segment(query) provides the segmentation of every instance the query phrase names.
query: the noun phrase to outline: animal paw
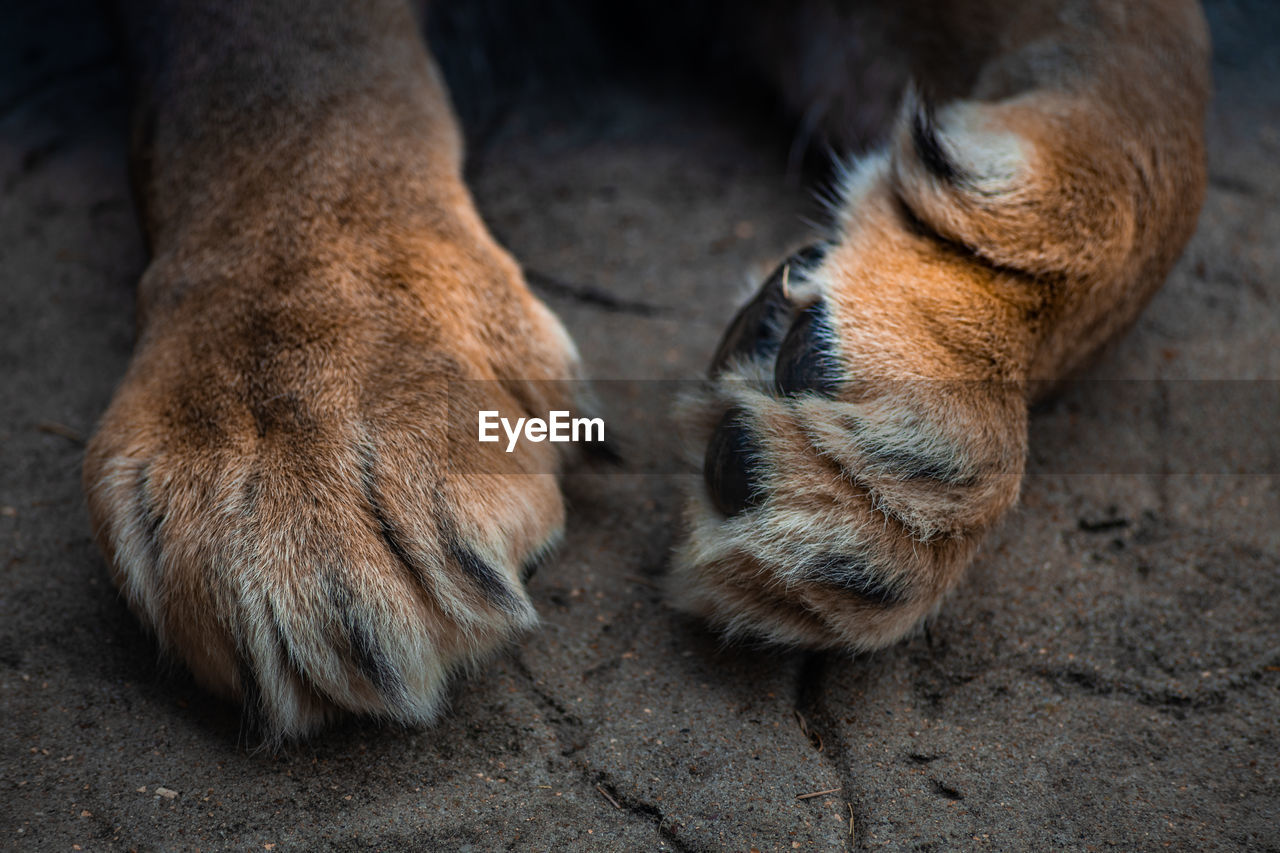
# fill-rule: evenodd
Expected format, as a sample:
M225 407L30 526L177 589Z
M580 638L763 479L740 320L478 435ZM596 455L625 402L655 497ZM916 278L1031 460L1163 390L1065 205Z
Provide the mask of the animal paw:
M335 715L356 712L416 725L437 715L450 674L469 666L537 622L524 582L561 533L564 511L556 477L562 445L522 443L498 469L485 464L477 443L450 439L449 414L493 410L575 409L559 380L577 375L577 353L557 319L529 294L514 263L498 247L481 241L399 246L395 264L365 257L333 264L296 260L269 276L260 268L223 270L182 288L162 258L146 274L146 321L132 364L88 449L83 478L96 535L125 601L166 651L186 664L204 687L242 703L271 741L308 734Z
M900 639L936 608L970 561L982 536L1017 498L1026 448L1025 349L1021 307L993 292L994 271L917 228L893 190L887 159L867 162L851 182L848 215L837 240L803 250L784 261L732 320L712 360L709 381L678 412L704 476L686 498L683 533L668 586L678 606L705 618L727 634L820 648L873 649Z

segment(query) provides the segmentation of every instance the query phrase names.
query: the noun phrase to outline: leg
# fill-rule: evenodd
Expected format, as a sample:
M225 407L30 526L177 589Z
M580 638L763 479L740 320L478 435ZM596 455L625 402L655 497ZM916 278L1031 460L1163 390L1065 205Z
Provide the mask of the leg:
M733 322L712 364L710 391L684 414L705 445L705 486L690 495L672 588L681 605L729 631L819 647L874 648L899 639L939 605L990 528L1017 498L1026 450L1026 406L1034 396L1068 375L1130 322L1162 282L1193 228L1205 182L1202 124L1207 94L1207 34L1199 9L1191 0L1146 0L1140 3L992 3L962 4L971 23L943 31L958 40L984 35L988 46L959 43L945 61L973 56L981 66L951 80L970 80L972 90L935 111L910 92L884 147L854 164L845 177L836 233L827 243L788 261ZM823 112L827 135L840 138L842 112Z
M548 381L577 375L575 348L554 316L527 291L518 268L482 225L461 177L461 144L446 94L408 10L396 1L312 3L164 0L122 8L140 88L134 164L144 223L153 257L138 290L138 348L87 452L83 477L96 535L118 586L138 618L212 691L243 701L272 738L304 734L338 711L374 714L412 723L432 718L448 676L535 622L523 576L558 537L564 516L551 444L523 445L510 464L532 475L500 476L474 464L472 444L447 445L448 410L573 408Z

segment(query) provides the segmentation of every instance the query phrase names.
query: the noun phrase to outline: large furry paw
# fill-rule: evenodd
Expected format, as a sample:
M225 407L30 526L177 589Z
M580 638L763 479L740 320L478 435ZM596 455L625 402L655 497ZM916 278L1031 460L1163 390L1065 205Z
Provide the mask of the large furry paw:
M1038 297L1014 271L998 269L938 235L907 208L893 160L883 153L865 160L849 176L837 239L799 252L784 262L733 320L716 352L705 389L684 403L680 417L704 477L686 498L684 538L678 548L669 587L676 603L728 633L808 646L870 650L900 639L934 609L971 559L982 536L1017 498L1026 448L1026 365L1033 332L1027 320Z
M556 398L577 370L577 353L555 317L526 291L514 263L495 247L436 245L403 254L394 265L366 265L354 276L348 268L311 263L274 280L244 272L190 285L175 300L152 302L133 362L88 450L83 477L96 535L126 602L167 651L183 661L206 688L241 702L269 740L301 736L343 711L420 724L436 715L449 674L466 667L537 620L523 583L561 533L564 512L556 478L561 445L524 443L503 460L503 472L485 466L477 444L449 439L448 414L480 410L574 409L573 402ZM175 293L160 262L145 278L142 293Z
M930 612L960 576L984 530L1016 499L1023 461L1025 406L1020 389L1004 383L913 377L909 369L864 371L845 353L840 292L834 270L824 270L818 249L809 249L786 261L734 320L715 357L706 392L685 403L681 414L690 433L705 450L702 485L686 498L686 537L678 551L670 586L677 603L732 634L816 647L876 648L900 638Z
M786 262L733 321L713 360L709 389L686 407L684 418L698 447L705 448L704 483L690 495L672 585L677 601L728 631L799 644L865 649L885 645L910 631L954 585L984 534L1016 499L1025 462L1027 404L1079 368L1131 321L1162 280L1193 224L1203 177L1198 131L1171 134L1095 121L1096 103L1066 90L1025 92L990 102L954 101L936 113L911 91L887 147L855 163L844 179L833 240ZM1198 82L1174 110L1178 121L1196 121Z

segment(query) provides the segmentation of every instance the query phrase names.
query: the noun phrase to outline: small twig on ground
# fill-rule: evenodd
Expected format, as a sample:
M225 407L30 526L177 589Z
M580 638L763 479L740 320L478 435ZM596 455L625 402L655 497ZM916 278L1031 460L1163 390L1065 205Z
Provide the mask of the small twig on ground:
M596 788L617 810L622 810L623 808L619 802L612 796L609 793L602 785L598 784L597 783Z
M818 732L810 730L806 718L798 709L793 712L803 736L811 742L817 752L822 752L824 747L823 740Z
M58 436L77 444L84 444L85 441L82 435L70 427L60 423L48 421L43 421L36 424L36 429L42 432Z
M808 793L796 796L796 800L804 800L838 792L842 789L839 785L837 787L825 790Z

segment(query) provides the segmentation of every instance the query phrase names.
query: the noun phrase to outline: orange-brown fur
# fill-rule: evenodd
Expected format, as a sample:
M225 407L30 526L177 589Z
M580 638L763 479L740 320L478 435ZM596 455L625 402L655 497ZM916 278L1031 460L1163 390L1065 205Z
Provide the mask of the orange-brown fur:
M558 321L527 291L518 268L481 223L461 176L461 144L442 85L423 48L408 10L392 2L334 8L332 20L302 19L265 4L230 14L212 4L187 4L162 23L175 51L161 70L141 67L147 84L138 187L153 257L139 290L139 339L133 361L89 449L83 474L97 537L134 612L212 691L253 702L270 735L304 734L337 710L372 713L412 722L431 719L450 670L465 666L537 620L518 574L556 539L564 519L551 445L521 445L519 464L534 476L501 477L474 473L444 430L449 409L514 408L542 392L526 383L575 376L577 356ZM509 600L498 603L459 569L451 537L500 574ZM344 40L343 49L313 56L295 41ZM144 33L154 20L143 12L132 23Z
M1208 93L1206 28L1195 3L983 3L998 31L954 32L987 41L951 49L986 61L969 75L974 87L933 110L910 91L887 144L852 166L824 262L796 276L791 316L815 303L827 305L843 384L832 400L816 394L780 398L770 384L767 362L740 359L716 377L710 392L685 407L695 441L707 442L722 411L747 412L764 480L762 505L728 519L701 493L690 494L686 511L687 532L669 588L678 602L731 632L820 647L875 648L899 639L933 609L958 579L984 534L1016 500L1026 454L1026 405L1074 371L1128 324L1158 288L1194 226L1205 183L1202 120ZM843 594L797 568L833 552L855 559L866 577ZM964 476L908 476L879 461L888 445L893 459L916 457ZM901 594L892 604L859 601L858 584L875 593L884 583Z
M415 723L432 719L448 678L537 621L520 574L555 542L564 521L552 444L522 445L513 465L535 475L486 474L475 450L446 436L450 411L580 409L553 380L578 377L577 353L558 321L526 288L517 265L486 231L461 176L462 145L445 90L408 9L393 1L228 5L205 0L129 3L121 8L141 87L134 165L152 260L139 287L137 353L86 454L84 482L97 538L130 607L210 690L244 701L274 737L306 734L337 712L367 713ZM872 648L900 638L939 604L988 530L1017 497L1026 445L1026 405L1037 390L1066 376L1127 324L1159 285L1191 231L1205 181L1201 125L1207 90L1205 25L1191 0L1015 2L911 4L896 19L879 6L841 12L820 1L804 7L821 29L774 29L787 3L760 12L742 41L798 108L821 96L813 133L840 142L867 143L878 119L853 117L861 58L834 53L820 75L799 67L807 37L823 57L841 26L900 42L878 103L894 103L914 78L937 104L909 92L884 142L851 167L825 259L789 282L790 320L811 304L825 304L840 387L834 394L779 395L761 359L733 358L681 412L699 453L729 407L748 417L765 498L746 513L727 519L703 489L690 493L671 588L675 601L729 631L821 647Z

